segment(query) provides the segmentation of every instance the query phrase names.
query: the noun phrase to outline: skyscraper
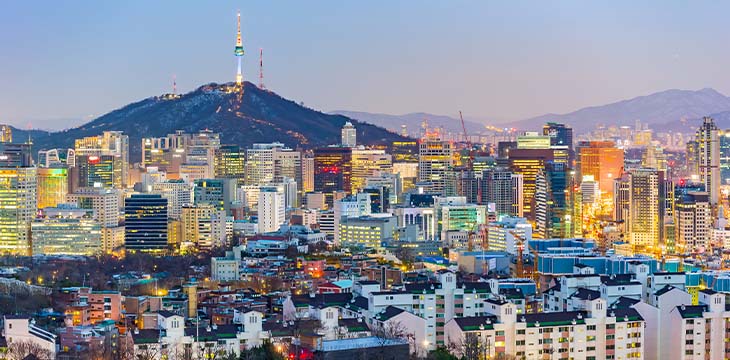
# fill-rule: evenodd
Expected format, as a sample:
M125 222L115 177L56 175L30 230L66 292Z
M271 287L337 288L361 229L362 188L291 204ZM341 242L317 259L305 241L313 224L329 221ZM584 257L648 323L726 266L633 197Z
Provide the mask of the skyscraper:
M418 181L431 183L433 192L445 195L450 195L448 190L450 184L449 181L453 177L451 173L453 165L453 149L450 142L442 140L437 132L427 132L421 140L419 144L419 154Z
M536 180L538 172L544 168L546 163L550 161L555 161L555 155L552 149L518 149L512 149L509 153L509 165L510 169L513 173L522 175L523 181L523 212L525 217L534 222L535 220L535 198Z
M656 247L660 244L661 228L663 225L663 219L662 208L660 200L660 184L663 180L656 169L641 168L632 170L629 174L629 213L628 224L629 238L632 245L641 248Z
M678 252L683 253L698 250L704 250L709 246L710 234L713 225L712 212L710 207L708 194L705 192L699 192L691 191L679 197L679 199L675 204L675 221L676 245Z
M613 198L613 191L614 179L620 177L624 166L624 150L618 149L612 141L590 141L588 142L581 142L578 149L579 179L588 176L592 176L597 183L603 198Z
M140 251L163 252L167 250L168 246L168 231L167 200L160 195L154 194L132 194L130 197L125 199L125 247L127 251Z
M244 180L245 174L245 152L237 145L223 145L215 151L215 178L231 178Z
M209 250L215 247L220 247L225 245L226 235L225 226L226 228L225 211L216 209L213 205L206 204L201 205L186 205L182 207L182 241L192 243L197 250Z
M277 231L280 227L286 223L285 210L285 202L283 189L275 186L265 186L260 189L258 205L258 224L259 232L263 233Z
M109 186L114 186L120 188L126 188L129 180L128 176L129 166L129 137L120 131L104 131L102 135L87 137L75 140L75 153L77 157L82 156L88 156L88 161L93 162L97 162L93 165L98 165L104 155L115 159L104 158L103 163L114 162L119 165L114 167L113 182ZM77 166L80 165L77 160Z
M573 129L561 123L549 122L543 126L543 135L550 136L550 146L567 146L570 155L571 167L574 156L573 133Z
M123 181L124 165L121 157L113 155L80 155L76 157L76 167L72 171L73 180L76 185L74 188L79 187L101 187L123 189Z
M724 130L719 132L720 160L720 178L722 184L730 184L730 130Z
M66 168L37 168L37 207L40 209L48 207L55 207L65 202L68 191L68 173Z
M569 171L566 164L559 162L549 161L545 163L545 167L539 171L536 177L535 198L535 235L540 238L564 238L573 236L572 227L572 206L569 195L571 182Z
M498 215L506 215L519 217L523 217L523 178L521 174L515 174L507 168L495 168L484 170L480 182L482 200L479 203L487 205L491 203L495 204L495 210Z
M4 124L0 124L0 143L11 143L12 141L12 128L8 125Z
M356 147L356 129L350 121L347 121L342 128L341 133L341 145L345 147Z
M384 150L374 149L352 149L352 171L351 175L352 191L356 192L364 188L367 178L381 174L392 173L392 158L390 154L386 154Z
M29 235L30 223L33 219L36 211L37 171L36 167L28 166L24 167L0 167L0 254L29 255Z
M301 181L301 153L286 147L281 143L274 142L274 143L260 143L255 144L250 148L246 149L246 178L245 183L248 185L265 185L275 181L277 177L281 177L285 176L295 179L300 185Z
M712 118L708 117L703 117L703 123L696 132L697 151L698 159L697 159L700 181L704 184L709 196L709 200L712 206L716 206L718 204L720 188L720 147L718 130Z
M351 179L352 173L352 149L343 147L327 147L315 149L314 154L314 191L321 192L324 194L328 207L333 207L333 196L335 191L343 191L348 194L352 193L352 183Z

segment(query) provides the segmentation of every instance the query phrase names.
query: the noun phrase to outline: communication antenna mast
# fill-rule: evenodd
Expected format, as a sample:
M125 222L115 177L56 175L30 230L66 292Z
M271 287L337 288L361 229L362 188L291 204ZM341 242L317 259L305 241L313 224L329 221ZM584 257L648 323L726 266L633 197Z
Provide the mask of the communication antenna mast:
M176 76L174 73L172 77L173 83L172 92L173 96L176 95Z
M260 48L260 52L259 71L259 88L261 89L265 89L264 81L263 66L263 48Z

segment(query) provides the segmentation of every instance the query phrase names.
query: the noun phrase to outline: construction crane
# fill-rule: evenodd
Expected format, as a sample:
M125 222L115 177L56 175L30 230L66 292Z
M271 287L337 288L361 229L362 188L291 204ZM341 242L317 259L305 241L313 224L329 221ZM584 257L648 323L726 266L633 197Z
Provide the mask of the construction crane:
M516 267L517 276L520 278L524 278L524 268L523 257L525 246L526 246L524 237L513 230L510 230L509 233L515 237L518 241L517 246L518 253L518 257ZM534 256L534 262L531 279L536 283L539 289L538 277L539 259L538 255L538 251L534 249L530 250L528 245L528 252Z
M474 160L474 152L472 146L473 146L469 138L469 136L467 132L464 119L462 113L462 111L459 111L459 114L463 132L464 138L467 145L468 154L469 156L467 165L470 169L472 167Z
M524 252L524 237L518 234L514 231L510 230L509 233L512 234L517 241L517 249L518 255L516 263L516 273L518 278L524 278L523 250Z

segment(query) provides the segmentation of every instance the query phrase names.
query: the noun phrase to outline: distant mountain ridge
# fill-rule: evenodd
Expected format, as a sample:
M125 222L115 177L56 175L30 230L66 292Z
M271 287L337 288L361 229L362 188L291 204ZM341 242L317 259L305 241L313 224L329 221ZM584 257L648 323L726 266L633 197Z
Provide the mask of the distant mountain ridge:
M730 99L712 88L706 88L695 91L673 89L599 106L586 107L566 114L547 114L511 123L509 124L521 130L531 130L540 128L548 121L565 123L573 127L575 132L582 133L595 129L598 124L626 126L634 126L636 119L656 130L660 130L666 124L674 124L666 130L690 130L696 119L706 116L730 111Z
M235 144L247 147L253 144L279 141L288 146L308 148L340 143L341 127L348 121L352 122L357 130L358 141L367 144L389 144L395 141L408 139L383 128L353 120L341 115L326 114L303 106L267 90L260 89L252 83L245 82L242 91L230 92L225 90L233 84L206 84L191 92L176 97L166 96L150 97L117 109L81 126L58 132L33 131L34 151L53 148L68 148L74 146L74 139L96 135L108 130L122 131L130 137L130 160L137 163L141 158L141 138L146 137L159 137L181 130L192 132L207 129L221 133L221 142L227 144ZM17 130L13 138L25 139L28 135L27 131Z
M730 128L730 98L711 88L704 88L696 91L673 89L607 104L587 107L565 114L546 114L518 121L497 122L491 125L499 127L513 127L521 131L539 131L546 122L564 123L572 127L577 135L594 130L600 124L605 125L634 126L637 119L657 131L668 131L693 132L701 122L703 116L712 116L720 128ZM462 133L460 120L453 117L416 112L402 115L393 115L341 110L331 112L387 128L392 131L400 131L400 126L405 124L410 134L417 130L425 118L431 126L443 126L447 132ZM484 121L465 119L468 133L477 133L485 130Z
M443 115L438 115L420 112L397 115L341 110L336 110L329 113L343 115L356 120L382 127L394 132L401 132L401 125L406 125L407 131L411 134L418 133L424 120L428 122L429 127L443 127L446 132L462 134L463 132L460 119ZM475 121L469 120L465 118L465 124L468 133L475 134L484 130L484 125Z

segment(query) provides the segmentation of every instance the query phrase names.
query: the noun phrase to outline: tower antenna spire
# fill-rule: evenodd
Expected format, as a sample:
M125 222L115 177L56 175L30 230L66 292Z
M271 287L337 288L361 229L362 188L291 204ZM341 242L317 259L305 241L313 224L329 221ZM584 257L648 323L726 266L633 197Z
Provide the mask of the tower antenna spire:
M173 83L172 92L175 97L176 94L176 76L174 73L172 77Z
M265 89L264 81L263 66L263 48L260 48L260 52L259 69L259 88L261 89Z
M236 85L241 86L243 82L243 79L241 65L241 58L244 54L242 43L241 31L240 18L240 9L237 13L237 32L236 43L234 51L234 54L237 58L237 64Z

